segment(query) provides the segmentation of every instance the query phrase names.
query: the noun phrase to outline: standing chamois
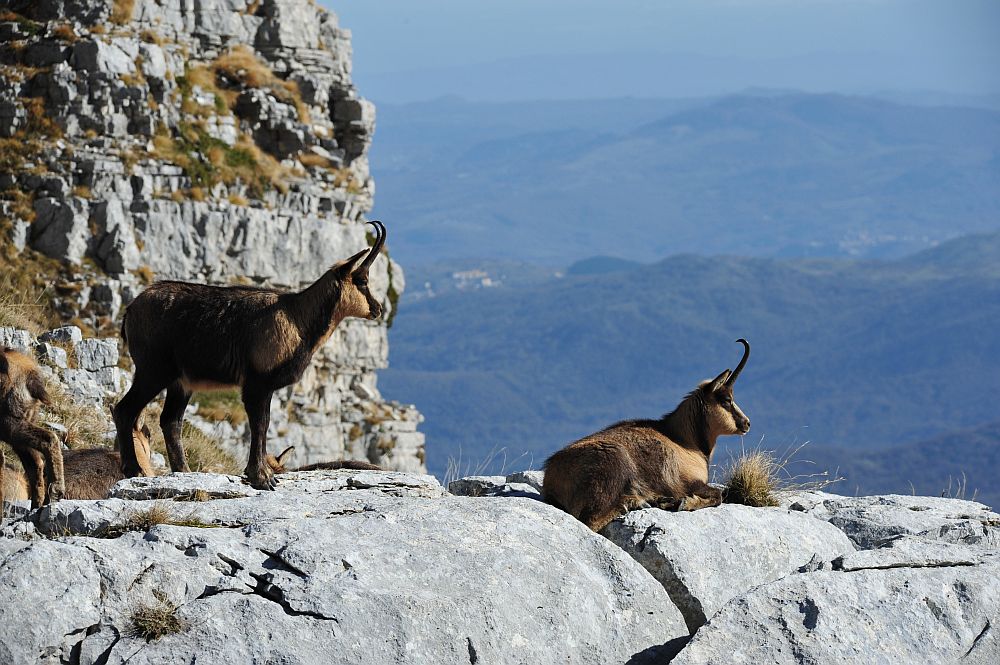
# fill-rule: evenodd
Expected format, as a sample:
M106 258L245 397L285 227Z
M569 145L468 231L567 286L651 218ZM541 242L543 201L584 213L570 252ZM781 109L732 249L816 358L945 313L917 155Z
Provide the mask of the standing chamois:
M273 392L299 380L318 348L325 343L339 323L346 317L379 318L383 308L369 292L368 271L385 243L386 231L381 222L373 221L377 233L374 245L331 267L314 283L300 292L282 292L274 289L239 286L223 287L171 281L158 282L144 291L127 307L121 332L136 367L132 387L114 409L123 474L129 478L140 473L132 438L133 427L143 408L163 390L167 392L160 423L165 438L169 463L173 471L189 471L181 441L182 418L193 391L240 387L249 423L252 442L245 474L252 487L272 490L277 484L265 459L270 404Z
M621 422L574 442L551 456L545 463L543 494L546 500L578 518L594 531L599 531L615 518L633 509L655 506L668 509L692 510L719 505L723 499L721 491L708 485L709 462L718 437L723 435L746 434L751 423L733 400L733 385L748 360L750 347L746 340L738 339L746 350L735 371L725 370L713 380L703 382L682 401L674 411L657 420L634 420Z
M25 471L28 493L33 508L38 508L44 503L57 501L64 494L63 462L61 444L53 433L33 423L40 405L50 405L51 401L45 387L44 379L37 364L31 357L7 347L0 347L0 440L7 442L20 460Z

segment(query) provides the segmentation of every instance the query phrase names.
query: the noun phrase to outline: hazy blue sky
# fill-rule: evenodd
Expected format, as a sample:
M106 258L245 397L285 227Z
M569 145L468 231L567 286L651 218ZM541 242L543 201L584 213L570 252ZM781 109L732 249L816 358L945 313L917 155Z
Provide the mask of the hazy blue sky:
M355 78L362 93L375 98L425 98L451 93L512 100L540 94L555 97L574 96L587 91L588 71L593 94L703 94L748 85L783 86L852 91L931 89L965 93L1000 92L1000 0L600 0L320 0L341 17L341 24L354 32ZM535 75L533 80L521 81L514 71ZM672 79L659 81L656 72L669 71ZM600 56L615 64L605 71Z

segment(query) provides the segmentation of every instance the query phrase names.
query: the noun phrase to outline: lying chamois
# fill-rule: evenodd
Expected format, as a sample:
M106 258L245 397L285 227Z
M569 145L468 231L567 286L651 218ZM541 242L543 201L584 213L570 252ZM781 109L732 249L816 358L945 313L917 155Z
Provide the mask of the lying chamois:
M21 461L27 477L27 494L33 508L56 501L64 495L63 462L61 444L53 433L34 424L40 404L51 405L50 398L46 390L43 377L35 361L30 357L7 347L0 347L0 440L7 442Z
M573 443L552 455L545 463L543 494L546 500L576 517L597 532L612 520L632 509L655 506L668 509L692 510L720 505L722 493L707 484L710 458L719 436L747 433L751 423L733 400L733 385L748 360L750 347L746 340L739 339L746 349L735 371L726 370L713 380L704 382L686 396L674 411L657 420L623 421Z
M381 467L365 461L351 460L343 460L314 463L290 469L284 465L285 459L294 451L294 447L289 447L276 457L270 454L266 454L266 462L274 474L280 474L297 471L351 469L352 470L372 470L383 471Z
M112 487L120 480L125 479L120 469L120 452L102 448L66 450L63 454L63 462L65 485L64 499L83 499L94 500L107 498ZM29 483L24 473L14 467L5 465L2 469L2 485L0 491L7 500L27 500L29 496ZM133 433L138 455L138 460L144 476L156 475L150 462L149 429L143 425Z
M156 283L140 294L126 310L121 332L136 367L132 387L114 409L123 474L130 477L140 474L131 433L142 409L164 389L168 390L160 419L170 465L173 471L188 471L181 440L182 417L194 390L240 387L250 426L251 444L246 471L247 480L257 489L274 489L276 482L265 458L270 401L274 391L299 380L317 349L328 339L337 325L346 317L379 318L383 308L369 292L368 270L384 245L386 233L381 222L373 221L377 234L374 245L333 266L313 284L299 292L282 292L274 289L239 286L222 287L171 281Z

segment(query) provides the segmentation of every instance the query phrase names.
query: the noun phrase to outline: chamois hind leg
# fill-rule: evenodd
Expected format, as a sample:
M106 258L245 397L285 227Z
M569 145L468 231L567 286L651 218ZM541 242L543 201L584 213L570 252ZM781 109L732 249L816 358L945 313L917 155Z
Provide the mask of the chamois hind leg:
M0 438L8 442L18 453L23 462L26 458L25 454L30 456L31 461L27 466L33 467L34 477L28 475L32 506L34 509L45 503L51 503L59 500L65 492L65 487L61 444L54 434L43 428L26 421L7 418L0 421Z
M192 392L185 390L180 381L176 381L168 387L164 405L160 418L160 425L164 436L168 458L172 471L177 472L190 472L184 453L181 436L184 412L191 398Z
M579 519L594 531L598 532L615 519L626 514L630 511L650 507L645 497L639 494L626 494L620 496L619 500L608 506L602 508L597 506L589 507L581 513Z
M245 409L247 413L251 434L251 444L247 466L245 472L247 479L252 487L263 490L274 490L277 485L272 469L266 462L266 439L270 416L270 405L273 391L244 389L242 397Z
M121 456L121 471L126 478L144 475L137 459L133 432L139 417L146 405L174 380L175 378L157 379L155 375L137 368L131 388L112 410L117 433L116 444Z

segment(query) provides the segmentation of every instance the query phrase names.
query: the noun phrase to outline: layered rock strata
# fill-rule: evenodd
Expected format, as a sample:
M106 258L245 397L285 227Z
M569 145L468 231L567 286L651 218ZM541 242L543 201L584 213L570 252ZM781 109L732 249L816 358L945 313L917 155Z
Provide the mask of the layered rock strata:
M36 272L65 319L113 335L124 306L152 279L177 279L222 284L256 284L298 289L320 276L332 263L366 246L365 222L374 191L366 156L374 129L374 106L359 96L352 83L350 33L339 26L336 16L307 0L0 0L0 245L7 260ZM366 459L391 468L423 471L423 436L416 430L421 417L414 409L384 400L378 392L376 372L387 364L386 321L374 322L347 320L317 355L304 380L275 397L270 434L297 447L296 464L343 457ZM371 268L371 284L391 317L405 282L400 267L383 255ZM245 454L245 426L222 421L214 430L234 453Z

